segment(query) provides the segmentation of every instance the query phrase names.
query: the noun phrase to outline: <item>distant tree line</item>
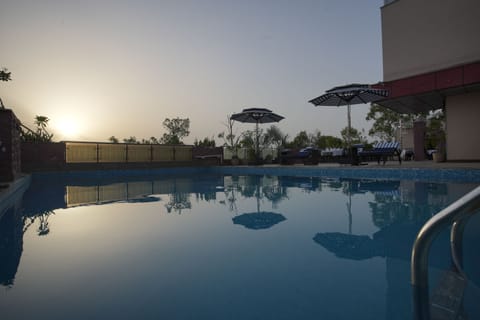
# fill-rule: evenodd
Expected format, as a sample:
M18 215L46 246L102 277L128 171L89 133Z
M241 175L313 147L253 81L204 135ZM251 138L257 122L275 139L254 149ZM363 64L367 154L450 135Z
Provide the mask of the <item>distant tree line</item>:
M391 141L395 139L396 130L403 124L411 124L415 119L422 118L427 119L427 131L425 139L427 149L440 148L445 145L445 116L442 110L425 114L401 114L382 106L372 103L366 118L367 121L373 121L373 125L368 132L369 136L377 138L381 141ZM301 148L310 146L322 149L329 148L339 148L347 146L347 137L351 136L351 143L369 145L365 131L351 128L349 136L347 126L340 131L341 138L329 135L322 135L319 130L312 133L303 130L298 133L290 140L277 126L273 125L266 129L260 129L258 133L259 148L273 148L279 150L283 148ZM153 136L147 139L137 139L134 135L121 141L125 143L146 144L156 144L179 145L184 144L182 140L190 134L190 120L186 118L166 118L162 123L166 131L159 139ZM255 131L248 130L239 134L235 129L235 121L229 115L224 125L226 129L216 137L223 140L223 146L230 150L235 157L239 148L255 149ZM33 130L21 124L21 136L23 141L32 141L51 142L54 134L49 133L47 129L49 117L36 115L35 120L36 129ZM194 146L215 147L216 143L213 136L200 139L195 138ZM0 81L11 81L11 72L6 68L0 68ZM120 139L112 135L108 140L113 143L119 143ZM0 108L5 108L1 99L0 100Z
M184 144L182 140L190 134L189 128L190 126L190 121L188 118L182 119L177 117L171 119L167 118L163 121L163 125L167 132L163 134L163 136L158 139L152 136L148 139L144 139L138 140L135 136L131 136L123 139L123 143L138 144L158 144L175 145L179 145ZM113 143L119 143L120 140L116 136L111 136L108 140Z

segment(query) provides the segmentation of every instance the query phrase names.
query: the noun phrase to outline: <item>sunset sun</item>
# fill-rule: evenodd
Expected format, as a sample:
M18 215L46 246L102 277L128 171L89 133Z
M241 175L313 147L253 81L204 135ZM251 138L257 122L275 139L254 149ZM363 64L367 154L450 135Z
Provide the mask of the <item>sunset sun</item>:
M54 127L59 139L64 140L75 139L79 139L78 135L82 132L80 120L72 117L65 117L57 120Z

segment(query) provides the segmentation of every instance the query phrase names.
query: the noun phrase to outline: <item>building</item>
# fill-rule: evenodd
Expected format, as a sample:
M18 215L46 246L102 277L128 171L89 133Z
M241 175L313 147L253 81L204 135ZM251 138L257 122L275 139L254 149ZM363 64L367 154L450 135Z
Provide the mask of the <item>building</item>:
M446 156L448 161L470 161L480 160L480 21L480 1L476 0L387 0L381 9L383 60L383 85L390 91L389 98L378 103L402 113L417 113L441 108L445 111L446 125Z

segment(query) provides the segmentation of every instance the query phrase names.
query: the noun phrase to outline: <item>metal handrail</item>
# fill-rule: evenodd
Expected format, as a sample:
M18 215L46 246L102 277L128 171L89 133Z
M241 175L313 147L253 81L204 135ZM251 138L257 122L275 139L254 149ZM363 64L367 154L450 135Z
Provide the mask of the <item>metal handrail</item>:
M433 241L443 228L453 224L450 237L452 257L456 268L463 274L459 257L458 250L461 250L461 241L464 227L466 220L480 208L480 187L476 188L435 215L421 228L413 245L411 261L411 280L413 288L414 312L416 318L424 320L430 319L430 310L428 282L428 257L430 248Z

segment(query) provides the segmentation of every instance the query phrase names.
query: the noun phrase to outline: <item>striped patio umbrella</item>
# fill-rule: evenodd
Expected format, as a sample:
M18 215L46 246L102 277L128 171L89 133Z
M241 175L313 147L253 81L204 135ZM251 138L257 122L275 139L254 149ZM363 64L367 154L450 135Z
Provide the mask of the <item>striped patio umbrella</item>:
M347 106L348 128L347 141L349 148L351 143L351 112L350 108L352 104L361 104L373 102L380 100L388 96L388 90L373 87L367 84L351 84L343 86L338 86L328 90L322 95L309 101L311 103L315 106Z
M234 114L231 117L233 120L245 123L256 123L255 134L255 153L258 162L259 154L258 156L259 150L259 131L258 127L259 123L269 123L278 122L285 118L284 117L274 113L270 110L265 108L247 108L242 110L242 112Z

